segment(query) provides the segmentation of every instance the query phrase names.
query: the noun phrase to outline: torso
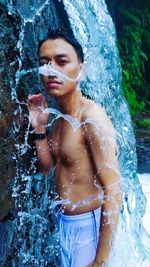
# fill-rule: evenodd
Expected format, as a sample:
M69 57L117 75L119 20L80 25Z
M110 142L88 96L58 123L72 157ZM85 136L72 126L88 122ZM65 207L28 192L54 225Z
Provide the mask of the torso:
M49 141L50 145L50 149L56 166L56 188L60 199L66 200L66 204L62 206L66 214L78 214L88 212L97 208L101 206L103 193L101 186L98 181L96 177L96 171L93 164L89 149L86 143L84 136L84 127L82 126L74 131L70 123L60 117L55 126L50 140ZM79 118L80 122L82 121L82 114Z

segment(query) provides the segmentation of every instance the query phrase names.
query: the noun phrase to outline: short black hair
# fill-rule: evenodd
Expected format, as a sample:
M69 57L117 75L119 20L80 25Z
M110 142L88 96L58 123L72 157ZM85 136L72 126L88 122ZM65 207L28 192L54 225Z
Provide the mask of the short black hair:
M79 60L83 63L84 61L84 56L82 47L79 43L75 38L73 35L69 35L68 33L61 29L55 29L57 30L53 30L49 31L45 38L39 42L38 49L38 54L40 49L40 48L45 41L50 40L54 40L58 38L64 39L67 42L71 45L72 45L76 53Z

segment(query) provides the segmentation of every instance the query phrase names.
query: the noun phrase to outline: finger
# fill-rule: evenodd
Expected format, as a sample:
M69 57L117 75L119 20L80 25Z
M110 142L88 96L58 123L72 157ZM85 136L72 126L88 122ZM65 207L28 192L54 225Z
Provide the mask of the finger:
M35 96L33 97L32 95L32 98L29 98L28 101L29 104L35 106L39 106L43 105L43 96Z
M44 96L40 93L41 94L36 94L30 95L29 94L28 99L31 100L38 97L42 97Z

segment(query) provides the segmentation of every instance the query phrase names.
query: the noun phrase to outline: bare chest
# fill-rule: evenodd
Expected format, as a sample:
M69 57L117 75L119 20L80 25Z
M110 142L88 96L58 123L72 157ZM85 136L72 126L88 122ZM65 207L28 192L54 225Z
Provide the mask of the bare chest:
M54 159L55 159L56 162L59 158L60 159L62 163L70 164L80 159L84 153L84 151L86 148L83 135L82 128L82 127L79 128L75 130L72 127L68 122L63 122L61 125L61 123L57 125L56 126L53 131L52 136L50 140L50 149Z

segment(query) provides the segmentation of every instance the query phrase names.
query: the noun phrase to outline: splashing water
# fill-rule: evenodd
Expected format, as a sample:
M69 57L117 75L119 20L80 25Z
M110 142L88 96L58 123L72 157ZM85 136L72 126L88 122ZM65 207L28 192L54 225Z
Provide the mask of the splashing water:
M122 267L130 266L148 267L150 258L149 245L149 238L142 225L142 218L144 214L145 206L145 199L136 174L136 166L135 141L129 114L127 107L120 89L121 71L115 40L115 32L113 24L103 0L98 0L94 1L90 0L81 1L75 0L64 0L63 2L69 18L71 26L76 37L83 46L87 64L86 75L81 86L82 91L97 103L105 108L110 117L113 122L116 132L119 149L119 158L124 194L124 201L121 215L115 242L111 256L109 266ZM15 203L15 207L18 213L15 220L4 225L3 231L7 233L7 248L11 256L8 259L13 267L18 266L58 266L58 256L59 246L57 230L54 226L56 223L55 208L61 204L63 205L72 204L72 209L88 204L95 200L92 197L76 203L71 202L69 197L71 186L74 182L75 176L72 177L71 183L68 189L66 199L60 199L56 193L54 182L55 170L52 170L51 175L46 177L40 174L33 174L36 169L36 157L32 158L30 167L32 175L29 175L30 169L24 170L20 162L20 158L25 155L31 146L28 142L28 136L30 132L30 128L28 124L24 140L22 144L16 144L16 175L13 188L13 196ZM23 78L25 82L24 86L29 93L34 93L33 85L35 85L35 91L42 91L38 83L33 81L31 77L34 76L38 69L37 63L34 57L35 53L32 42L36 43L40 38L44 36L50 24L53 25L55 20L55 27L61 24L58 17L56 20L57 11L53 1L34 1L29 5L28 1L21 2L17 0L15 4L11 1L6 1L7 10L9 15L20 14L21 20L21 25L17 45L19 55L17 59L18 64L15 73L15 82L12 82L12 99L18 106L17 113L22 111L21 105L17 95L18 90ZM84 123L90 123L94 125L99 132L101 136L106 136L111 146L112 137L109 129L103 128L103 121L98 125L95 118L90 118L84 122L80 122L76 119L68 115L62 113L55 108L51 107L42 111L49 112L55 116L54 120L49 123L50 128L54 122L61 117L68 121L76 132ZM69 79L61 73L56 72L50 65L39 67L39 73L44 75L53 74L57 75L62 79ZM14 121L14 135L21 129ZM7 256L4 252L1 261L3 265ZM51 18L51 23L46 23L49 17ZM27 64L27 62L30 58L33 63ZM16 63L15 61L11 63L12 68ZM108 164L107 168L115 168ZM30 50L26 50L26 46L29 46ZM25 50L27 55L27 60L25 57ZM79 77L72 81L78 81ZM100 201L104 200L100 195ZM95 176L95 183L97 187L96 177ZM36 75L36 80L39 80Z
M71 78L56 70L50 65L52 64L46 64L43 66L39 67L39 73L46 76L53 76L53 75L59 78L60 80L61 81L66 80L70 81L75 82L79 81L80 78L82 73L82 69L76 78L75 79Z
M85 85L82 89L98 103L104 106L113 122L114 125L117 132L118 139L119 151L119 159L125 194L125 198L122 216L116 240L116 249L114 245L114 256L112 255L110 266L149 266L150 259L149 252L149 238L142 225L142 219L145 209L145 199L140 186L136 172L136 168L137 162L135 150L135 141L129 114L120 89L121 70L115 45L115 31L104 1L86 1L86 4L82 2L64 0L65 5L75 36L81 43L84 49L89 72L88 79L89 84L88 89ZM95 25L94 30L90 25ZM112 57L114 65L112 67Z

